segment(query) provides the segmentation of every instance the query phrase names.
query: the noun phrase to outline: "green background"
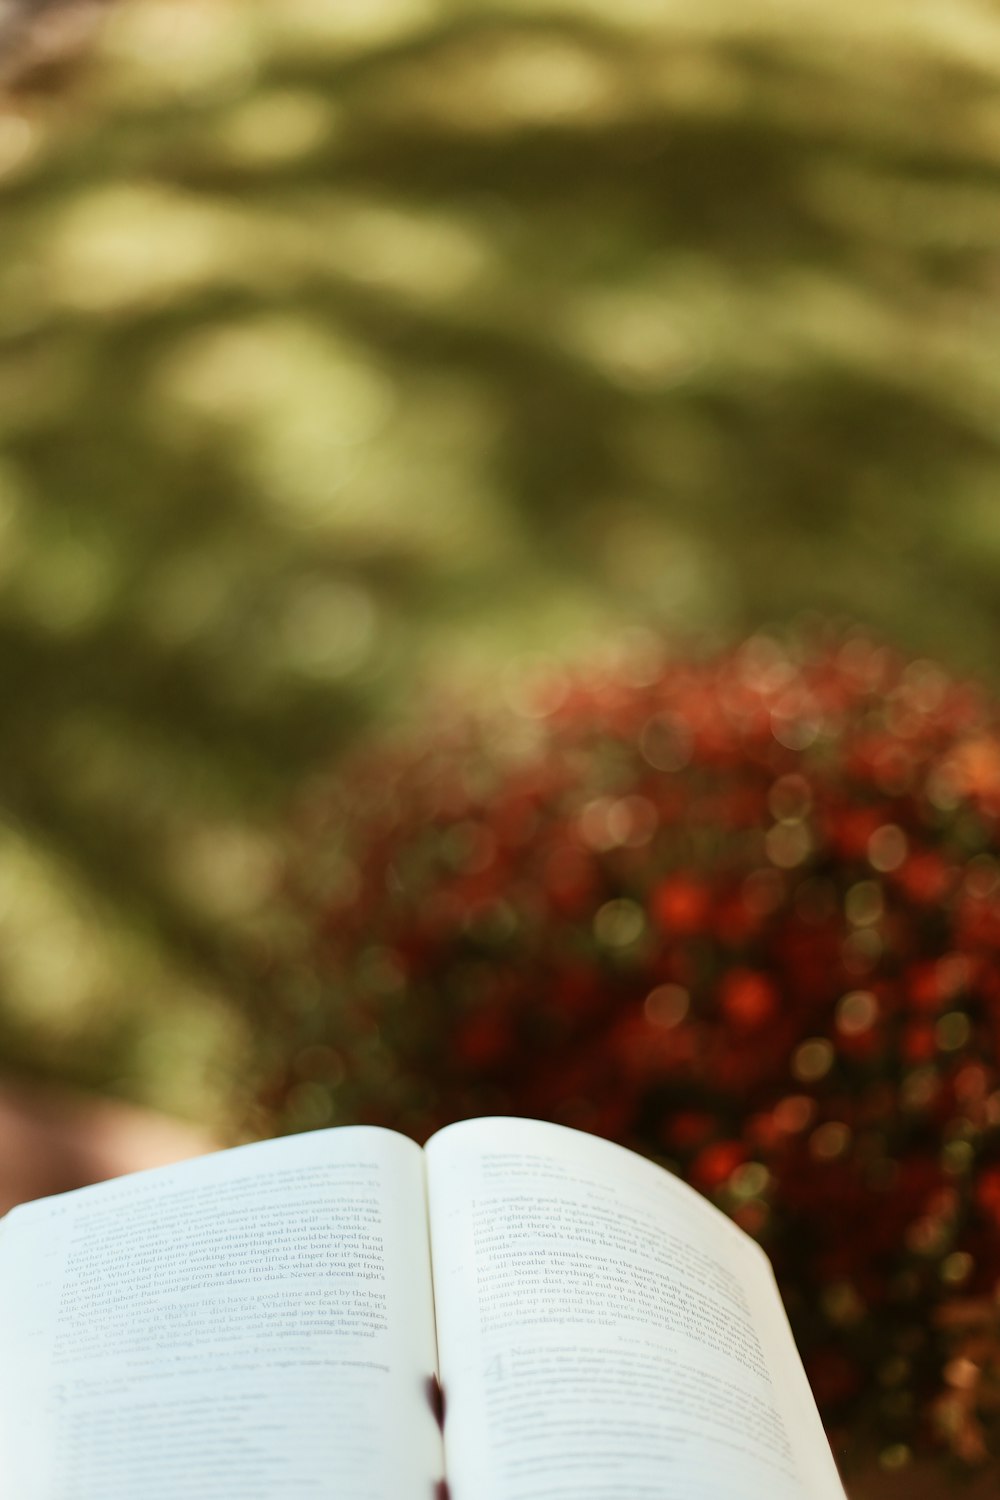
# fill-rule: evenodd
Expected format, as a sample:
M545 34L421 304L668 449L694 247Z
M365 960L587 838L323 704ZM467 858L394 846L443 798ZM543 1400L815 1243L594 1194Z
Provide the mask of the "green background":
M432 716L442 690L470 701L508 697L540 656L587 662L636 629L661 631L681 649L817 616L862 621L906 649L995 682L1000 625L1000 12L985 0L748 4L740 0L592 0L484 5L428 0L122 0L82 62L55 91L15 93L0 109L0 1054L4 1069L94 1086L227 1129L242 1116L260 1010L254 946L268 919L288 810L348 745L388 722Z

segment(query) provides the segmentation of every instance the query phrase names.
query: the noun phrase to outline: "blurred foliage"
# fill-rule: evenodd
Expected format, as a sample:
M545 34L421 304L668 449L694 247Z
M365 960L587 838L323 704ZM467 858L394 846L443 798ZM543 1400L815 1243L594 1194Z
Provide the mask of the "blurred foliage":
M496 5L417 0L120 0L77 76L53 93L14 93L0 111L0 639L6 709L0 757L0 1057L22 1069L72 1077L190 1114L224 1117L236 1101L254 1000L243 945L269 883L273 830L301 779L371 723L420 706L420 683L444 675L482 693L521 652L585 655L635 623L714 639L807 610L860 617L905 645L995 679L1000 632L1000 301L1000 13L992 0L846 0L833 10L796 0L508 0Z

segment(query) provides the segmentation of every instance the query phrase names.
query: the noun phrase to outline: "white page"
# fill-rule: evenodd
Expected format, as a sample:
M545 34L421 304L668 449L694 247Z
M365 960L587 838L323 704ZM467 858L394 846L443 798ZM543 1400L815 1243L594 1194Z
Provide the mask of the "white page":
M843 1500L843 1492L765 1257L752 1241L689 1188L647 1161L606 1142L565 1128L516 1119L484 1119L446 1128L426 1145L441 1377L447 1400L445 1444L452 1500Z
M348 1128L257 1144L22 1206L0 1224L0 1491L26 1500L430 1500L442 1463L441 1444L424 1386L437 1367L422 1154L411 1141L383 1130Z

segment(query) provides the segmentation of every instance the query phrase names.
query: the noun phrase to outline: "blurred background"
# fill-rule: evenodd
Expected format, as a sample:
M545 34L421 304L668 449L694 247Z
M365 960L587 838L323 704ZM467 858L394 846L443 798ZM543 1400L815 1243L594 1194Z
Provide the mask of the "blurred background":
M908 651L997 684L1000 637L1000 7L988 0L578 0L124 0L58 5L0 3L0 682L0 1073L94 1089L231 1136L243 1118L257 1016L254 935L266 910L289 808L310 776L381 725L425 720L441 684L472 701L501 699L541 657L586 662L613 640L653 629L677 644L734 641L750 628L821 616L861 621Z

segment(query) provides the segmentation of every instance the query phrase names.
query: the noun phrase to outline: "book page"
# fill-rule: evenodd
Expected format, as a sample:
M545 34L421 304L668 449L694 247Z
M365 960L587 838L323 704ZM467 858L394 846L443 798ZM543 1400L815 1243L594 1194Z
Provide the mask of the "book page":
M755 1244L695 1192L650 1162L609 1143L564 1128L516 1119L484 1119L448 1127L426 1145L441 1377L447 1403L445 1443L451 1500L843 1500L843 1492L765 1256Z
M350 1127L248 1146L19 1207L0 1226L0 1491L23 1500L282 1500L430 1500L442 1471L441 1439L425 1393L436 1359L422 1152L412 1142L383 1130Z

